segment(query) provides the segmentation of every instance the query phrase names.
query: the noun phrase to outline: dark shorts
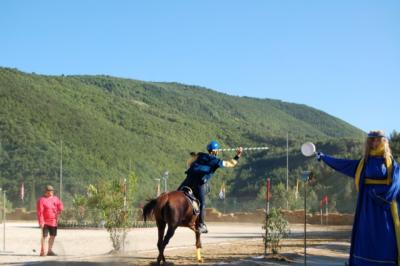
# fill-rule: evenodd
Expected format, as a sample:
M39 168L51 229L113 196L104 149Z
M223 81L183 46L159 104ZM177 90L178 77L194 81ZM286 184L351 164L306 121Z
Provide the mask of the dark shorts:
M42 232L43 236L43 237L47 237L50 233L50 236L56 236L57 234L57 227L50 226L48 225L44 225Z

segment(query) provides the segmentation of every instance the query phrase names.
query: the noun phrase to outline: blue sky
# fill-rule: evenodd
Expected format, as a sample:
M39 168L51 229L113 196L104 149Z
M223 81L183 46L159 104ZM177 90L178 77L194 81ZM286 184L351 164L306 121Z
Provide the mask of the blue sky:
M400 130L400 1L340 1L293 1L150 1L20 1L2 0L0 4L0 65L17 68L24 71L48 74L103 74L155 81L172 81L205 86L228 94L281 99L287 101L306 104L328 112L366 131L370 129Z

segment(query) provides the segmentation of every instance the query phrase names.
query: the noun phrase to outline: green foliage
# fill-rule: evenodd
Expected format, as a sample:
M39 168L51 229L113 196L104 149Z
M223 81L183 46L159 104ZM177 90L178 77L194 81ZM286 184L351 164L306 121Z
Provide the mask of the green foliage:
M287 197L289 204L289 209L294 210L302 209L304 204L303 196L300 191L299 191L296 196L296 190L294 186L293 189L289 189L289 191Z
M275 208L283 209L284 207L286 210L287 205L287 201L289 196L288 190L287 192L285 185L282 183L278 183L278 184L272 187L272 191L271 192L273 199L272 197L273 202L272 203Z
M87 198L83 195L75 195L72 202L73 204L73 209L75 213L74 217L75 217L78 223L78 224L82 224L84 222L87 215L88 211L86 207L87 203Z
M63 140L63 201L70 207L73 203L73 195L85 194L87 185L109 179L115 180L133 170L137 173L139 190L134 199L136 205L155 194L154 178L159 178L166 169L170 172L169 187L176 188L184 177L186 159L189 151L203 151L206 143L212 139L218 139L223 146L254 146L265 145L270 147L271 151L247 154L240 161L241 166L234 170L228 169L219 172L212 182L214 186L220 186L222 180L226 180L228 195L255 199L267 176L271 176L274 186L285 179L285 156L286 132L290 132L290 184L292 188L299 171L308 165L305 158L299 154L298 148L305 140L317 140L325 153L349 154L364 134L356 128L321 111L302 105L273 100L231 96L200 87L171 83L146 82L105 76L48 76L23 73L14 69L0 68L0 183L8 192L9 198L17 207L22 204L18 199L20 183L26 181L26 207L30 204L34 207L35 201L44 185L49 183L59 188L60 141ZM327 174L320 192L316 192L319 197L323 189L337 194L330 184L338 176L324 169ZM342 177L335 185L346 187L347 181ZM217 189L210 194L210 200L217 198ZM232 154L224 154L227 158Z
M356 193L353 179L336 172L321 162L319 162L314 158L307 158L302 155L298 148L290 150L289 163L289 192L286 191L286 151L280 151L275 147L271 151L266 154L258 154L249 158L246 164L242 165L226 183L228 187L227 191L235 197L240 198L250 195L257 195L260 202L257 208L262 208L266 204L261 202L265 195L266 179L268 176L271 180L271 186L272 194L271 205L278 208L286 208L286 202L288 198L290 209L303 209L303 184L300 180L299 192L296 199L296 189L297 179L300 179L304 170L312 170L317 178L314 185L308 187L308 211L318 211L319 207L319 202L324 195L328 195L330 199L329 207L331 211L349 212L353 212L356 204ZM330 155L342 158L351 158L356 159L362 156L363 140L336 139L316 143L318 150ZM290 143L290 147L300 147L301 143Z
M266 250L270 249L273 254L278 254L281 247L280 243L282 239L286 238L290 233L288 221L283 217L279 209L275 208L272 208L266 218L263 228L265 232L263 236L264 245Z
M131 173L127 179L114 179L103 181L95 185L88 185L88 196L86 204L88 208L95 209L100 211L105 222L105 227L110 234L110 238L115 252L119 252L124 245L127 233L132 224L133 216L133 208L132 201L136 188L137 176Z
M400 132L394 131L393 131L390 136L390 144L393 154L394 157L398 159L399 157L400 159Z

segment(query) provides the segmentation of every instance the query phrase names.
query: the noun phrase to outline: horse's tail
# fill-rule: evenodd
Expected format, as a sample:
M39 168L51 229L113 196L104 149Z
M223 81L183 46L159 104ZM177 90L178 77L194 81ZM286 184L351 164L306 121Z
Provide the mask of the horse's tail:
M157 199L151 199L144 205L143 210L143 219L145 223L147 219L148 219L154 214L154 210L157 204Z

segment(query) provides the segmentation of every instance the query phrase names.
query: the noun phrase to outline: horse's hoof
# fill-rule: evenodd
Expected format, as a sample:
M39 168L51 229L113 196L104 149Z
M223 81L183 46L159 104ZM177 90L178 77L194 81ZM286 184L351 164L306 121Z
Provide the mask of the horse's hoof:
M204 259L202 258L203 259L198 259L197 262L200 263L204 263Z

